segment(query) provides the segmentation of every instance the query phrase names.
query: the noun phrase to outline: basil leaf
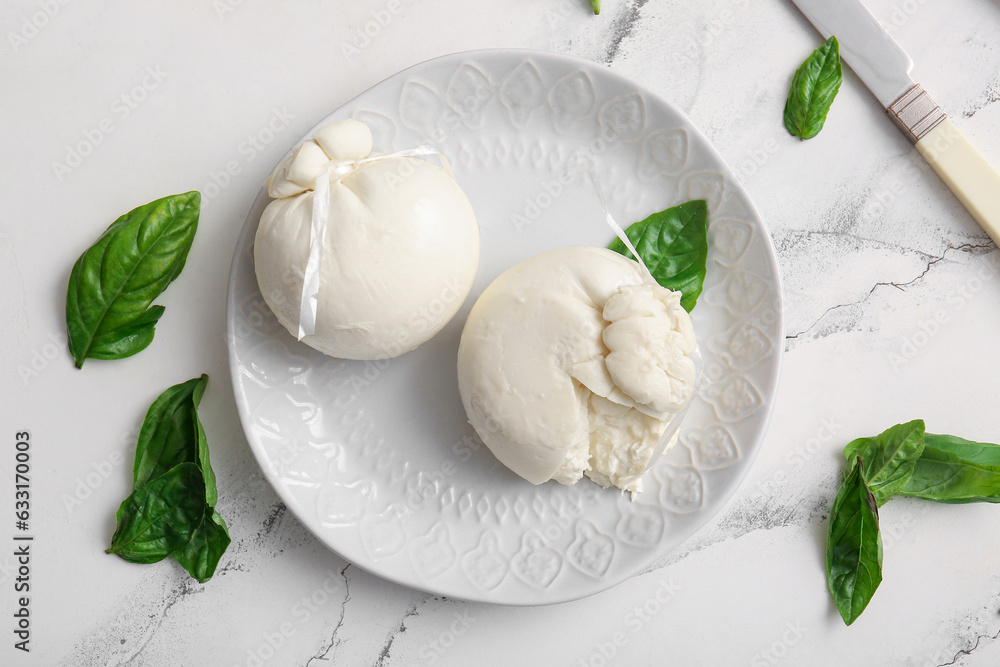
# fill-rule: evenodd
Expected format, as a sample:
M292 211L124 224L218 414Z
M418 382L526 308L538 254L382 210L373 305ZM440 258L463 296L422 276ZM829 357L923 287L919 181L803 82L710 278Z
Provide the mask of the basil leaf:
M600 14L600 0L592 0L592 4L595 16Z
M206 488L206 503L212 507L217 501L215 478L209 461L207 440L196 410L207 385L208 375L202 376L168 388L156 399L147 412L138 437L133 473L133 489L137 489L181 463L188 462L197 464L202 471Z
M223 554L231 542L225 522L214 508L217 498L216 480L211 466L206 435L197 413L197 408L207 386L208 376L204 375L170 387L157 398L148 410L139 434L133 471L133 493L121 506L117 514L118 525L108 553L114 553L133 563L155 563L169 555L184 567L194 578L203 583L212 577Z
M137 489L122 503L117 514L117 527L112 539L111 546L106 552L115 554L127 561L135 563L151 563L159 561L188 544L202 523L205 512L205 484L199 467L192 463L182 463Z
M842 484L831 511L828 536L827 557L828 585L837 608L847 626L851 625L865 609L882 579L881 573L883 553L879 527L878 511L875 499L865 483L862 473L862 460L858 456L851 472Z
M79 369L87 358L116 359L131 356L148 346L153 338L155 324L164 311L162 306L150 307L151 302L176 278L183 268L197 228L200 209L200 194L194 191L160 199L130 211L111 224L94 245L82 254L73 267L68 286L66 309L69 349Z
M209 458L209 454L206 434L200 421L196 416L195 422L197 429L197 462L202 472L206 490L206 504L211 507L214 507L218 499L218 495L216 485L216 479ZM208 381L207 380L207 375L202 376Z
M152 341L156 323L164 312L164 308L160 306L152 306L132 322L114 331L94 339L88 354L90 358L109 360L126 357L147 347Z
M804 140L814 137L822 130L829 110L839 90L843 78L839 47L836 37L831 36L824 44L813 52L798 69L793 78L784 110L784 125L791 134Z
M845 458L849 462L855 459L863 453L870 442L874 438L868 437L864 437L853 440L845 446L844 451Z
M207 384L207 374L171 387L159 396L148 409L139 433L133 472L133 489L139 488L152 479L181 463L188 462L197 462L198 431L196 425L198 419L196 410Z
M952 436L927 434L926 445L910 479L898 494L904 496L915 497L947 503L1000 502L1000 446L993 444L977 443Z
M201 525L184 548L172 553L171 557L183 566L191 576L201 583L208 581L213 575L222 556L231 542L225 522L221 516L214 509L206 507L203 521Z
M956 456L965 462L976 465L991 467L1000 467L1000 445L988 443L982 443L966 440L955 436L947 435L926 434L926 442L927 446Z
M633 224L625 231L649 271L661 286L682 293L681 304L688 312L692 311L702 290L707 268L708 243L707 238L708 209L705 200L695 200L661 211ZM632 254L620 239L615 239L608 248L631 258Z
M850 460L859 456L864 462L862 472L865 481L880 507L906 485L911 476L925 446L925 429L923 420L915 420L910 422L894 426L874 438L864 438L853 441L845 447L845 456Z

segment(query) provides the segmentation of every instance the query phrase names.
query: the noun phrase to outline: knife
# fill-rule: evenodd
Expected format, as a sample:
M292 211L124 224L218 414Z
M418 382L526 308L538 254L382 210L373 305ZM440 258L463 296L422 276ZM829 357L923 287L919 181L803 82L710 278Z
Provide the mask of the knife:
M882 104L889 116L994 242L1000 247L1000 175L963 135L940 108L909 75L914 63L859 0L791 0L825 38L835 35L840 43L842 57Z

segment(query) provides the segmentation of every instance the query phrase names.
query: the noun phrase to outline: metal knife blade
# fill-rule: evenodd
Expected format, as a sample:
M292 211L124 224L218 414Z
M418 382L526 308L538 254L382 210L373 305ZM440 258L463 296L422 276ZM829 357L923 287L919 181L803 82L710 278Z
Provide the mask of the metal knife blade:
M892 38L875 18L859 0L792 0L803 14L825 38L835 35L839 41L841 56L887 109L915 85L909 74L914 64L907 54Z

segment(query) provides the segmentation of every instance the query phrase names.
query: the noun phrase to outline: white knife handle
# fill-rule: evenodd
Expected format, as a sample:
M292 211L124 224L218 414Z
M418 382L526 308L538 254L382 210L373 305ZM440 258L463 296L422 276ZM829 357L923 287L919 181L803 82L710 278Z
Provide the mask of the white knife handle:
M944 118L916 142L916 148L968 211L999 247L1000 245L1000 174L960 132L950 119Z

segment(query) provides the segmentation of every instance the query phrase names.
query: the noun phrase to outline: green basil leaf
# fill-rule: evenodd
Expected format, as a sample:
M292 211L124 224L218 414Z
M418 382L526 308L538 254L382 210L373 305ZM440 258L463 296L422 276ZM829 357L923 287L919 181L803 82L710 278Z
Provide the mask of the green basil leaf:
M215 480L208 457L208 446L204 431L197 413L197 409L206 387L209 376L202 376L168 388L156 399L147 412L138 437L133 473L133 489L137 489L181 463L190 462L200 466L205 480L207 505L212 506L218 501Z
M132 322L114 331L94 339L88 357L98 359L117 359L129 356L142 350L152 342L156 323L164 312L164 308L160 306L152 306Z
M193 463L182 463L137 489L122 503L117 514L117 527L112 539L111 546L106 552L115 554L127 561L135 563L156 563L189 543L201 525L205 514L205 484L200 469Z
M859 457L839 490L830 515L827 551L827 563L828 585L836 605L846 625L851 625L864 610L881 582L883 551L879 528L878 510L874 497L865 483L862 473L862 461Z
M894 426L874 438L864 438L853 441L845 447L845 455L849 460L859 456L864 461L862 473L865 481L876 500L878 506L881 506L904 487L910 478L925 446L925 429L923 420L915 420L910 422Z
M197 462L202 471L203 478L205 483L206 493L206 504L210 507L214 507L218 499L215 475L210 463L207 439L204 429L199 419L196 418L197 436ZM207 375L203 376L207 381Z
M82 254L73 267L68 286L66 310L69 349L78 368L82 366L86 358L115 359L130 356L144 349L152 341L155 324L164 311L160 305L150 308L150 304L177 276L183 268L196 231L200 210L200 194L195 191L163 198L130 211L111 224L94 245Z
M899 491L899 495L915 497L947 503L1000 502L1000 445L973 442L953 436L927 434L925 448L907 484Z
M832 36L809 56L795 73L790 88L784 111L784 125L791 134L804 140L814 137L822 130L829 110L838 92L843 79L839 47L836 37Z
M925 440L927 445L936 449L956 456L965 462L976 465L991 467L1000 467L1000 445L989 443L982 443L971 441L954 436L948 435L927 434Z
M625 231L649 271L661 286L682 293L681 305L689 312L693 310L701 293L707 269L708 242L707 237L708 209L705 200L694 200L662 211L632 225ZM632 254L620 239L615 239L608 248L631 258Z
M864 437L853 440L844 447L844 455L848 462L852 461L862 454L872 439L871 437Z
M592 0L592 4L595 15L599 15L600 13L600 0Z
M221 516L212 508L206 507L203 522L185 547L172 553L171 557L183 566L190 575L201 583L208 581L213 575L222 556L231 542L225 522Z

